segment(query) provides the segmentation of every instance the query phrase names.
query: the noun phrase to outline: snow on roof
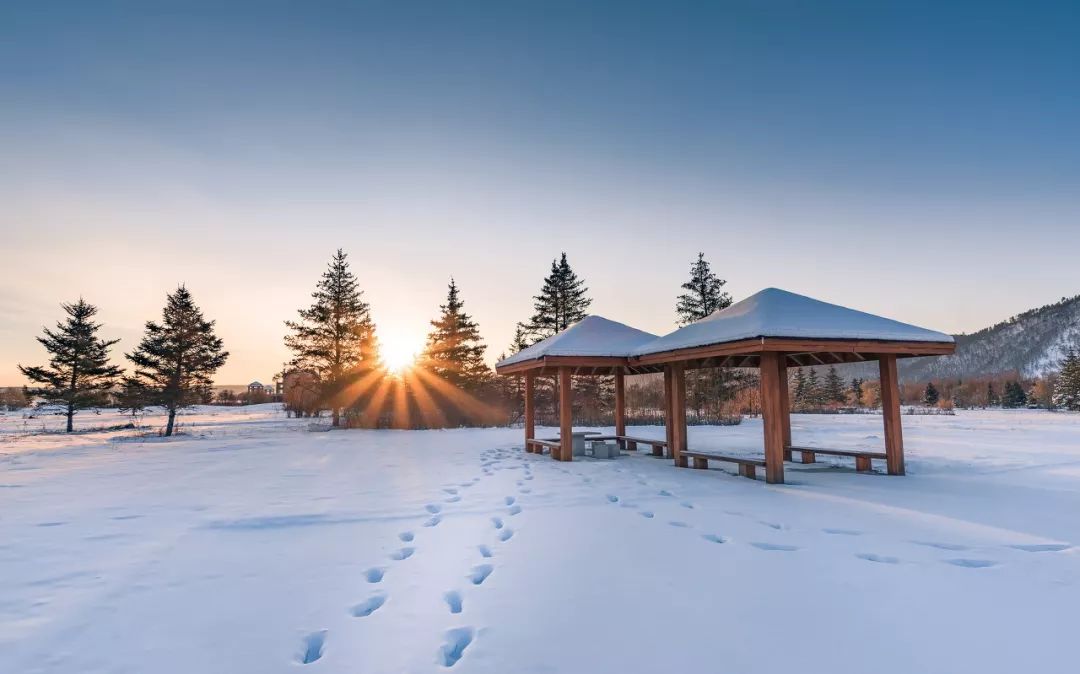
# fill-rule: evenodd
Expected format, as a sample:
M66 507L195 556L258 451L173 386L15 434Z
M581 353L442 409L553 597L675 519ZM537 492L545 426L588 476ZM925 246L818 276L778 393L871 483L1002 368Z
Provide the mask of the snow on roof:
M536 359L546 356L597 356L626 357L632 354L637 347L657 339L656 335L595 315L591 315L572 325L562 332L547 338L497 363L497 367Z
M642 355L763 337L788 338L928 342L953 343L953 338L949 335L818 300L775 288L767 288L731 306L639 347L632 355Z

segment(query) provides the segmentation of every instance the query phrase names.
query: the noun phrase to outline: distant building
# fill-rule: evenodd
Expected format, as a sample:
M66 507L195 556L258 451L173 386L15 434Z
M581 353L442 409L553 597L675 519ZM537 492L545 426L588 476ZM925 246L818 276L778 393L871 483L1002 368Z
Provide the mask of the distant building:
M252 382L248 385L247 390L249 395L256 394L264 394L272 397L275 393L273 386L267 386L256 380Z

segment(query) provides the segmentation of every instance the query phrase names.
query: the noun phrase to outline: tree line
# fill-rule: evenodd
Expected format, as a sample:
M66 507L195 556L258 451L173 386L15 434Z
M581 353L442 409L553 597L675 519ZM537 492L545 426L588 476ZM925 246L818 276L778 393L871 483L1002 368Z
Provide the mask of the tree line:
M487 349L475 320L466 312L461 290L452 277L415 366L402 373L391 373L381 361L375 321L344 250L338 249L317 282L310 305L299 309L295 319L285 321L285 344L293 355L282 372L286 407L292 414L314 416L328 410L333 425L409 428L511 423L521 417L524 399L520 377L498 378L483 359ZM119 342L98 337L97 308L83 299L62 306L67 317L37 339L50 355L48 364L18 368L32 384L24 388L24 397L62 408L70 432L78 410L112 404L134 413L154 405L168 412L164 435L173 435L177 412L193 404L212 402L211 380L229 357L215 331L215 321L205 319L186 286L167 294L160 321L147 321L141 341L125 357L133 370L128 374L110 360L110 351ZM1080 356L1070 348L1057 375L1024 383L1017 377L1007 381L931 382L924 386L905 383L900 391L904 404L975 406L1040 406L1080 409ZM517 323L513 340L501 358L561 332L585 317L593 299L564 252L551 265L532 301L530 318ZM756 411L757 371L706 367L687 372L687 402L692 418L717 419ZM792 368L789 382L793 411L817 411L847 406L875 408L881 404L878 383L860 379L844 380L834 366L819 374L819 368ZM674 303L675 323L684 326L731 305L732 299L702 253L697 255ZM607 419L612 412L614 393L611 377L579 377L572 382L574 414L583 421ZM558 418L558 398L553 381L537 378L537 416ZM644 374L632 397L647 409L663 388L659 380Z

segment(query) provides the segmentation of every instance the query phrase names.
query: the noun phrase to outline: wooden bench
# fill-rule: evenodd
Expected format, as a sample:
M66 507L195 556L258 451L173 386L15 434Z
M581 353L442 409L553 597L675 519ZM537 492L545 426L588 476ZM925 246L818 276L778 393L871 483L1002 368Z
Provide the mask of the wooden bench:
M680 453L682 467L687 467L688 459L692 459L692 467L696 469L707 469L709 460L733 463L738 465L738 475L752 479L756 479L756 469L760 467L765 468L765 461L760 459L754 459L699 452L695 451L684 450Z
M542 454L545 448L548 448L553 454L561 449L561 442L556 439L526 439L526 451L532 453Z
M656 439L644 438L621 435L598 435L587 438L588 442L597 441L616 440L629 451L636 451L638 443L652 446L652 456L664 457L667 446L667 441L663 439Z
M813 447L789 446L785 448L785 460L791 461L793 452L798 450L801 454L801 462L805 464L816 462L816 454L846 457L855 457L856 470L860 472L868 472L872 470L871 459L886 460L886 453L857 450L848 450Z

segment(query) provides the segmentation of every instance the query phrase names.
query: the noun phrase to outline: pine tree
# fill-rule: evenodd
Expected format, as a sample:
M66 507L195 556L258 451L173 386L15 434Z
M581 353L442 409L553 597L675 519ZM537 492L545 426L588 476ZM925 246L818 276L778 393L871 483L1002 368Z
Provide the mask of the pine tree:
M730 295L722 290L726 282L713 273L709 264L704 258L704 254L700 251L697 260L691 264L689 280L680 286L685 292L677 297L676 310L679 324L684 325L694 322L730 305L732 301ZM700 415L707 400L721 400L731 396L731 377L726 369L719 368L693 370L685 374L690 406Z
M21 374L41 387L26 387L27 396L41 396L47 404L64 405L66 412L66 431L72 433L74 416L78 410L102 405L122 371L119 367L109 364L108 350L120 340L105 341L97 338L97 332L102 325L93 321L98 309L81 298L75 304L61 304L68 317L63 323L58 322L55 331L45 328L43 337L36 338L51 355L48 366L19 367Z
M558 333L586 317L591 300L587 295L587 289L570 266L565 251L558 260L553 260L550 273L544 280L540 293L534 297L534 313L527 324L526 329L533 340L538 341Z
M809 409L818 410L823 406L824 398L823 390L816 369L811 367L806 377L804 396L806 405Z
M701 319L731 305L732 297L722 289L726 282L713 273L709 264L704 258L704 254L699 252L698 258L691 266L690 279L680 286L687 292L678 296L676 309L680 325L685 325Z
M455 386L464 390L477 391L487 383L490 377L490 370L482 358L486 348L481 338L477 324L464 310L455 281L451 279L449 284L446 304L440 305L441 314L438 319L431 321L433 329L429 334L421 362L426 369Z
M830 365L825 382L825 392L826 402L830 404L843 404L846 400L843 381L836 370L835 366Z
M807 382L806 373L802 367L796 368L794 379L794 390L793 395L794 403L794 407L801 410L807 408Z
M177 410L204 401L210 393L213 375L226 361L229 354L222 349L222 341L214 332L215 322L205 320L200 309L196 306L189 291L182 285L174 292L167 295L161 323L147 321L144 335L139 345L127 357L135 366L134 375L125 381L125 388L141 389L145 395L145 404L163 405L169 413L165 435L172 436Z
M1023 407L1027 402L1027 395L1024 391L1022 385L1016 381L1009 381L1005 384L1002 402L1002 406L1006 408L1016 408Z
M1074 348L1069 348L1066 353L1054 388L1053 401L1054 406L1074 411L1080 410L1080 356Z
M863 380L860 378L853 378L851 382L851 398L854 406L858 407L862 405L863 391Z
M987 406L991 407L995 406L1000 402L996 393L992 382L989 382L987 386Z
M932 382L928 382L924 392L923 401L924 404L932 407L937 405L940 399L940 394L939 392Z
M340 425L341 408L356 401L352 399L346 400L346 388L379 367L375 326L371 318L369 305L363 300L357 279L350 269L346 254L338 248L312 295L314 301L309 308L298 310L300 321L286 321L286 325L293 333L285 337L285 344L294 354L291 364L294 368L314 373L319 381L319 404L331 407L333 427ZM358 398L361 392L350 398Z

